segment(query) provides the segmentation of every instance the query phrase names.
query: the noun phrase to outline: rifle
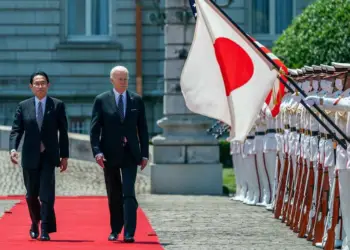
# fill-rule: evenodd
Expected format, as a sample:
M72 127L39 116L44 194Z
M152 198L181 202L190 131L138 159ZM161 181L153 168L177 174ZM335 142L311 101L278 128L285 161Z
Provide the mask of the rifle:
M323 171L322 164L320 163L318 163L318 169L317 186L316 201L315 208L315 212L311 219L310 229L308 233L307 240L310 241L313 239L314 230L317 214L317 210L318 212L320 201L319 203L319 198L321 190L321 187L323 175Z
M281 171L279 179L278 187L277 189L276 202L274 214L274 216L277 220L281 216L284 199L284 193L286 185L286 180L288 168L288 162L289 156L287 152L285 155L284 161L284 165L280 168L284 171Z
M288 199L285 212L285 218L287 227L289 224L289 219L291 211L292 203L292 199L294 195L294 191L293 187L294 181L293 183L294 177L293 164L292 157L290 157L289 164L289 177L288 186L289 190L288 195Z
M272 211L274 214L276 203L277 192L279 180L281 169L281 162L278 151L276 154L276 172L275 177L274 190L274 194L272 200Z
M286 185L284 193L284 197L285 197L287 193L288 197L287 195L287 201L286 203L284 199L283 201L282 214L282 223L284 223L287 215L288 208L289 208L291 194L292 180L293 174L292 165L292 161L290 156L288 159L287 176L287 178Z
M337 224L339 219L340 199L338 174L338 170L336 170L334 184L333 182L334 188L334 197L332 205L333 206L331 214L331 220L330 224L331 224L329 228L327 228L327 237L326 242L323 249L326 250L332 250L334 249L335 237L335 228Z
M297 159L297 164L296 183L296 187L293 199L293 203L290 221L291 219L290 225L290 229L293 230L294 226L295 219L296 215L296 211L298 208L297 206L299 197L301 190L300 190L301 185L302 169L300 163L300 159Z
M309 174L306 186L306 191L305 195L302 209L301 213L302 213L298 237L301 238L305 237L307 227L308 217L310 209L311 209L313 192L314 186L314 176L313 163L314 162L310 161L310 165L308 170Z
M303 157L300 158L301 169L302 173L301 174L301 184L299 192L299 194L297 202L297 207L295 219L294 218L293 232L298 233L300 228L300 221L302 212L302 208L304 197L304 192L306 185L306 176L307 168L306 159L305 161Z
M329 188L329 177L328 168L325 168L323 172L322 187L322 189L320 193L320 199L319 210L316 215L315 215L317 219L315 224L314 239L312 244L315 246L317 242L322 242L322 239L324 231L324 224L328 211Z

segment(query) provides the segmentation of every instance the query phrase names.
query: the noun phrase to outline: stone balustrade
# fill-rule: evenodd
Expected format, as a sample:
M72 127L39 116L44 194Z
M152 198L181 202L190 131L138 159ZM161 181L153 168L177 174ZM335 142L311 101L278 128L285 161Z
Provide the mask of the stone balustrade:
M69 133L70 154L70 158L71 158L88 161L95 161L92 154L90 143L89 135L83 134ZM9 148L9 136L11 129L11 127L7 126L0 126L0 150L8 150ZM150 168L148 165L141 173L149 176L150 174ZM19 150L20 152L21 150L21 144ZM151 153L151 148L150 151Z

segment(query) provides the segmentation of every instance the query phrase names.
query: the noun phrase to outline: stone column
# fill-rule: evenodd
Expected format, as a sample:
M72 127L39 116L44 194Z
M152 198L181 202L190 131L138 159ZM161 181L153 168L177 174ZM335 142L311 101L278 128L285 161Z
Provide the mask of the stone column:
M165 4L166 12L165 39L164 37L165 47L164 76L165 83L164 104L164 117L156 123L163 129L163 134L157 136L152 139L153 146L151 146L151 192L159 194L185 194L208 195L217 195L222 194L222 166L219 162L219 150L218 141L211 135L207 135L206 130L212 125L213 120L194 114L187 109L180 87L180 76L185 60L186 54L183 50L184 48L188 50L192 40L194 29L194 20L190 11L187 0L166 0ZM186 24L187 19L192 23Z

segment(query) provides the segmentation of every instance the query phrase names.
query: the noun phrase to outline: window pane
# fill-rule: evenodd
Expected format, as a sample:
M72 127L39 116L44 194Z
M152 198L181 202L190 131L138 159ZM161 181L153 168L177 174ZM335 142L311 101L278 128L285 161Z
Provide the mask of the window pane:
M85 35L85 3L86 5L85 0L69 0L68 3L68 34L71 35Z
M92 24L91 23L92 31L92 35L108 35L109 33L109 0L92 0L91 16Z
M252 32L254 33L263 34L267 34L270 32L269 25L269 0L253 0L252 3Z
M281 34L283 31L283 30L287 28L291 22L293 17L293 0L285 0L283 1L276 1L276 32L277 34Z

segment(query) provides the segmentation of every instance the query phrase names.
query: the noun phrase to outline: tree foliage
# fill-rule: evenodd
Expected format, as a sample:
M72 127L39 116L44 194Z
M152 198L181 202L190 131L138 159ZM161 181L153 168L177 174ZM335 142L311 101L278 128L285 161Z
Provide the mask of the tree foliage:
M322 64L329 64L333 61L340 62L346 62L350 63L350 0L318 0L306 8L303 13L294 19L292 23L276 41L272 49L274 54L283 60L287 67L294 68L298 68L305 65Z

